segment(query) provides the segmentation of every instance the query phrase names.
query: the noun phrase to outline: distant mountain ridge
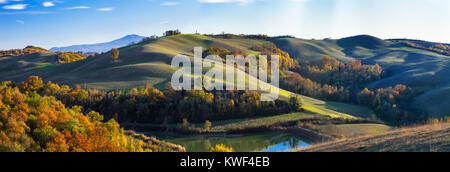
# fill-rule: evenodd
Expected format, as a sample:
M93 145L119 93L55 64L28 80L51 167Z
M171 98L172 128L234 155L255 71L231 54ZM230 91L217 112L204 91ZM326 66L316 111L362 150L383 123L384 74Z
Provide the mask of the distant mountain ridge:
M133 35L128 35L122 38L109 42L94 44L75 45L64 47L54 47L50 49L50 51L57 52L57 51L66 52L81 52L79 51L86 53L99 53L106 52L112 49L113 48L118 48L126 46L130 44L135 43L142 41L145 37L143 36L132 34Z

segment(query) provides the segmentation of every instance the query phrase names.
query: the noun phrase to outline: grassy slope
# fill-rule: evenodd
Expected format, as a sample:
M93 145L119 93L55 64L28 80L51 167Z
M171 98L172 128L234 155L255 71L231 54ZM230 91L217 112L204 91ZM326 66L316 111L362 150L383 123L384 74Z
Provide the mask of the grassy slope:
M450 97L450 83L449 85L436 89L429 91L422 95L418 97L417 98L415 102L413 104L414 107L421 107L428 112L434 116L440 118L446 116L450 116L450 100L448 100Z
M412 107L426 111L433 116L444 116L450 114L450 109L446 106L450 104L450 100L447 95L449 94L447 89L450 82L450 57L441 55L433 52L405 47L398 44L393 44L383 49L376 50L378 55L364 60L369 63L377 63L387 70L389 77L382 79L367 86L371 88L376 88L392 86L399 84L404 84L414 88L425 93L417 97Z
M450 123L445 124L424 126L395 130L377 134L348 139L344 139L321 144L316 145L299 151L310 152L407 152L411 151L418 152L446 152L450 151L450 135L448 134L450 131Z
M279 48L283 50L288 52L292 57L300 61L318 60L323 58L323 56L327 56L337 58L341 60L347 60L351 59L342 52L343 48L338 46L335 40L308 40L293 38L278 38L273 41Z
M30 75L36 73L44 73L51 70L56 66L57 55L54 53L36 53L22 56L17 56L0 57L0 78L4 80L11 78L11 76L22 75Z
M385 132L392 130L392 127L386 125L380 124L342 124L340 125L326 125L318 126L317 130L321 133L342 138L350 138L360 136Z
M257 128L261 127L270 126L292 122L295 122L304 119L311 119L316 118L322 116L311 112L298 112L296 113L292 113L269 117L261 117L246 119L228 120L226 121L214 122L212 128L214 130L221 131L225 131L238 130L244 128Z

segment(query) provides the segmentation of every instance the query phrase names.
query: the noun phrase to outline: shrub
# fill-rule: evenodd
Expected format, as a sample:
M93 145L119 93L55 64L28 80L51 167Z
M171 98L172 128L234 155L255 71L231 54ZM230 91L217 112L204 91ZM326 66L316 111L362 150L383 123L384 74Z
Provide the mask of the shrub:
M234 152L233 149L233 148L225 146L224 144L219 144L214 147L211 147L210 152Z
M212 123L208 120L206 120L204 126L204 130L207 132L209 132L212 125Z

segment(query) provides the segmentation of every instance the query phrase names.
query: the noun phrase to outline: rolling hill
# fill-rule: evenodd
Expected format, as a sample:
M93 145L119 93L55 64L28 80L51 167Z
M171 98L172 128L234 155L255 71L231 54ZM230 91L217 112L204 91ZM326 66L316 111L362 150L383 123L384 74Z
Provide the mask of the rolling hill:
M51 53L38 53L16 57L0 57L0 80L24 81L29 75L39 75L45 79L64 84L73 85L79 84L86 88L93 88L107 90L123 89L141 86L150 83L161 89L169 81L172 73L177 70L170 65L173 56L181 54L193 57L193 47L200 46L205 47L218 46L234 51L240 51L252 54L258 53L251 49L254 45L273 44L279 48L290 53L292 57L300 61L320 60L325 55L344 61L357 59L366 64L380 64L387 73L387 77L366 86L370 88L383 88L400 84L405 84L423 93L415 99L412 107L425 111L434 116L444 116L449 114L450 99L448 99L450 80L450 57L431 51L409 47L400 42L391 40L382 40L378 38L366 35L357 36L335 40L330 39L320 40L308 40L289 37L278 37L267 39L249 39L243 38L229 39L212 37L192 34L193 35L179 35L159 38L120 48L119 62L111 62L108 52L95 57L67 64L56 64L50 59ZM367 108L340 103L322 101L304 97L308 109L312 111L342 115L363 116L373 113ZM281 98L289 97L292 93L281 89Z
M54 47L50 49L50 51L57 52L57 51L66 52L74 52L95 53L99 53L106 52L112 49L113 48L118 48L142 41L145 37L137 35L128 35L124 37L110 42L109 42L94 44L79 45L75 45L64 47Z
M384 41L378 38L368 35L358 35L360 36L356 36L339 39L336 43L340 46L346 49L351 49L355 48L360 47L368 49L375 49L383 47L387 45L388 44Z
M349 60L360 60L365 64L379 64L386 72L386 77L380 80L366 86L373 89L382 88L403 84L413 88L422 94L415 99L412 107L424 111L433 116L438 117L449 115L450 111L449 107L450 103L449 93L450 77L450 57L430 50L415 48L405 45L402 40L382 40L378 38L366 35L361 35L352 37L335 40L328 39L322 40L307 40L289 37L283 37L277 38L273 41L277 46L291 54L291 56L300 61L320 60L325 55L344 61ZM411 40L428 46L425 41L417 41Z
M252 45L272 44L270 41L254 39L222 39L199 35L175 35L177 36L164 37L154 40L149 40L133 45L120 48L120 56L118 62L112 62L108 53L98 55L94 57L72 63L64 64L56 64L49 61L46 54L33 54L29 56L23 56L12 58L0 58L0 62L4 67L13 66L5 70L0 70L0 80L24 81L29 75L37 75L48 81L51 81L62 84L74 85L78 84L87 89L93 88L103 90L129 89L130 88L143 86L146 84L152 84L161 89L170 79L172 74L176 69L170 65L173 56L182 54L193 57L193 47L199 46L206 47L217 46L236 51L242 51L248 53L257 53L251 50ZM305 105L305 109L318 114L336 117L351 118L369 116L374 112L368 108L341 103L320 101L309 97L304 97ZM280 90L280 97L286 99L294 93L283 90Z
M323 58L323 56L327 56L339 59L344 61L347 60L351 60L352 58L347 57L343 51L344 49L338 45L336 40L327 39L325 40L308 40L290 37L280 37L273 39L273 42L281 49L288 52L290 55L300 61L304 61L319 60Z

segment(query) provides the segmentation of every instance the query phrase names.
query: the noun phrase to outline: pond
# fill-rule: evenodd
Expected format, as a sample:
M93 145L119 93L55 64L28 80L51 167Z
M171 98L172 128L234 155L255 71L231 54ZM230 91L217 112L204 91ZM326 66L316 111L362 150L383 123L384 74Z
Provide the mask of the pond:
M186 148L186 152L208 152L210 148L218 144L224 144L229 147L232 147L235 152L282 152L300 148L309 147L311 142L299 136L293 134L287 133L272 133L268 134L262 134L241 136L231 137L157 137L160 139L169 142L181 145Z

